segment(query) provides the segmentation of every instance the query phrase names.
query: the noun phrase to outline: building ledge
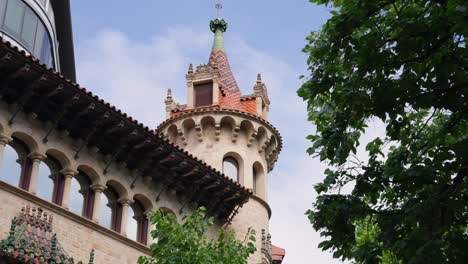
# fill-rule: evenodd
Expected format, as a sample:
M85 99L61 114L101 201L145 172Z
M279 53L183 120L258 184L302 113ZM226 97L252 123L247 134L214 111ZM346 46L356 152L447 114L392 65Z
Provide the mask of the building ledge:
M30 202L35 204L35 206L39 207L55 214L59 215L93 230L124 244L142 252L142 254L150 255L151 251L148 246L142 244L128 238L114 231L104 227L88 219L78 215L62 207L52 203L44 200L39 197L24 190L11 185L0 180L0 190L3 190L13 195L18 196Z

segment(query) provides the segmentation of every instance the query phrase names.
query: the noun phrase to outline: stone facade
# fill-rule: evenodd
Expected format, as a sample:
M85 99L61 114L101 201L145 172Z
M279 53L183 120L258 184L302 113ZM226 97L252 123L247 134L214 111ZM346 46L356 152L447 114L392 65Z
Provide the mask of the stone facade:
M27 115L21 112L16 115L13 123L9 124L8 120L14 113L14 106L6 104L0 101L0 137L3 143L16 137L26 144L35 157L40 159L48 155L52 156L60 162L63 171L85 171L90 178L92 186L101 186L104 190L108 184L118 190L119 200L126 200L130 203L137 200L143 204L147 212L161 208L169 209L175 214L180 222L185 212L189 212L193 209L186 206L180 214L183 204L171 191L161 192L161 186L157 183L141 177L134 177L134 183L129 175L137 175L137 171L129 171L124 164L114 164L109 167L107 174L103 173L108 157L102 156L94 149L86 149L80 152L79 158L75 159L74 157L80 144L62 132L52 132L48 137L47 144L43 140L48 131L48 126L33 115ZM120 233L113 231L98 224L95 211L93 219L87 219L71 212L64 207L65 201L59 206L43 199L32 193L0 181L0 234L0 240L7 236L11 220L21 212L21 208L28 205L41 208L46 212L54 216L54 230L62 245L68 254L79 260L87 260L90 250L95 249L95 263L101 264L129 263L136 263L138 256L149 254L148 245L141 244L126 237L125 230L126 225L122 224L122 228ZM216 233L216 228L221 228L221 223L209 231L209 236L214 237ZM158 194L162 195L156 203ZM0 154L0 165L2 161ZM123 219L122 223L127 223Z
M267 202L267 189L268 173L273 169L282 147L281 137L276 129L267 121L270 103L265 85L259 74L252 95L242 96L232 73L224 51L222 35L228 25L222 20L214 20L211 25L216 37L209 63L193 69L191 64L187 77L188 102L183 106L176 103L169 92L166 101L167 120L154 132L79 86L46 69L33 59L13 49L4 42L0 43L0 134L0 172L1 174L5 150L15 151L19 159L13 160L9 155L8 177L16 177L13 185L0 180L0 240L7 237L11 219L19 215L23 207L32 206L54 216L54 231L64 250L78 260L85 260L94 249L95 263L136 263L138 256L149 254L151 225L148 225L145 213L161 209L177 216L178 221L199 206L207 206L209 213L216 217L216 224L208 231L208 237L215 238L218 229L226 225L235 231L239 239L244 239L248 229L253 228L257 234L257 252L250 257L248 264L271 264L272 258L269 225L271 210ZM211 82L210 106L200 107L195 105L194 88ZM221 175L226 158L235 159L237 178ZM73 202L76 197L83 198L81 214L73 213ZM100 224L103 213L111 212L109 228ZM130 211L134 213L138 228L129 230ZM45 182L54 184L46 198L42 192ZM138 233L136 239L129 239L130 230ZM49 168L48 174L43 177L43 167ZM80 185L78 190L71 188L76 181Z

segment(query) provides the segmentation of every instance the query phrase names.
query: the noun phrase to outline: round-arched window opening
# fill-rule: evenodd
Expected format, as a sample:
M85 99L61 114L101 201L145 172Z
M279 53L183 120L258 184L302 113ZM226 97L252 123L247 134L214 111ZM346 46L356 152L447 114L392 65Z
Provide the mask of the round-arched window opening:
M132 206L129 206L128 208L128 212L127 231L127 237L131 239L132 240L137 241L137 236L138 230L137 232L138 226L138 220L136 217L136 215Z
M223 173L228 177L232 179L237 182L239 181L239 166L238 161L233 158L229 157L225 157L223 161Z
M55 159L48 155L44 160L40 162L38 171L37 180L37 195L43 199L54 203L61 206L62 199L63 197L64 179L63 175L60 173L61 167L60 163Z
M94 201L94 192L88 187L91 185L91 181L88 176L81 172L79 172L72 180L70 188L70 199L69 204L70 210L76 214L80 215L89 219L92 217L92 207L91 203Z
M254 194L257 194L257 180L258 176L257 174L257 170L254 166L252 169L253 169L252 173L253 177L253 183L252 190Z
M147 242L148 230L148 226L149 222L144 212L145 212L144 206L136 199L135 202L129 206L128 211L127 233L127 237L142 244L146 244Z
M3 155L3 161L0 168L1 168L0 175L0 180L1 180L11 185L15 186L19 186L22 167L21 161L18 154L14 148L7 144L5 147Z
M105 227L113 230L117 232L120 232L121 205L118 202L118 196L117 192L108 186L108 188L104 191L100 201L99 210L99 221L98 219L99 224Z
M75 214L82 215L83 209L84 197L83 197L80 184L76 178L73 178L71 182L70 191L70 197L69 206L70 211L74 212Z
M0 180L5 182L11 185L16 186L25 190L28 190L29 186L32 162L27 156L29 152L28 146L21 141L15 138L10 143L5 145L3 153L3 159L0 165Z

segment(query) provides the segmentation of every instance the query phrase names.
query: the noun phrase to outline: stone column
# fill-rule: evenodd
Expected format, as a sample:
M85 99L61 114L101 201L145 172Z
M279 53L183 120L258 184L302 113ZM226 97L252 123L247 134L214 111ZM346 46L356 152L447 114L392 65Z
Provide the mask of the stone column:
M71 169L63 169L61 172L64 176L65 179L63 193L62 207L63 207L68 210L69 210L70 190L73 177L77 175L79 173L78 172Z
M2 167L3 162L4 150L6 145L12 141L13 139L5 135L0 135L0 172Z
M152 242L153 244L153 239L151 235L152 230L153 232L153 228L154 228L148 215L151 211L146 211L148 212L145 212L143 217L147 218L148 223L147 234L147 246L151 246Z
M103 191L107 189L107 186L99 184L94 184L89 187L94 191L94 200L93 205L92 220L93 222L98 223L99 221L99 212L101 196L103 192Z
M32 166L30 176L29 192L33 194L36 194L37 183L37 179L39 171L39 166L40 162L46 158L46 156L37 152L33 152L28 155L28 156L32 161Z
M131 203L133 203L134 202L130 199L126 198L122 198L117 201L121 204L122 208L121 223L120 233L124 236L127 236L128 216L128 210Z

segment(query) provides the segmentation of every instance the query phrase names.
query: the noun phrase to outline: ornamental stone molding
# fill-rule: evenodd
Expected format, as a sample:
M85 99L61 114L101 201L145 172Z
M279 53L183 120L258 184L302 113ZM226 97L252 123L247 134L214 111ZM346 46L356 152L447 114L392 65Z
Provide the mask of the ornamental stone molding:
M201 144L205 144L209 148L220 150L229 143L224 141L229 141L238 147L252 149L256 149L258 158L266 163L268 173L272 170L277 160L282 147L282 139L276 129L263 119L238 111L223 109L203 109L203 110L187 112L174 117L165 122L157 129L157 133L167 139L171 142L189 151ZM221 142L221 138L225 139ZM215 164L211 164L216 168Z

